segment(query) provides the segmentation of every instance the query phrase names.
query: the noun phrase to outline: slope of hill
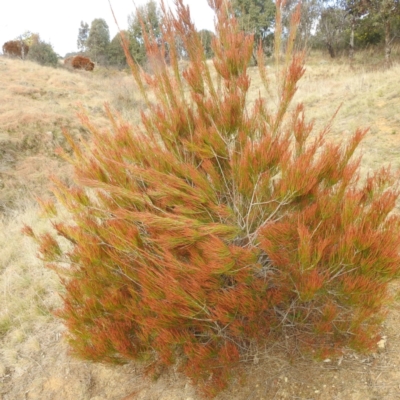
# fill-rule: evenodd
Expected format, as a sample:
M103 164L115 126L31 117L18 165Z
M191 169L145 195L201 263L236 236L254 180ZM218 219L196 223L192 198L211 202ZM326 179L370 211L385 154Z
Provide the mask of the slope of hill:
M61 68L43 67L32 62L0 57L0 189L0 209L12 208L21 196L43 192L47 186L49 173L57 173L66 174L65 165L54 154L55 147L67 145L61 131L66 128L74 137L85 133L76 116L80 104L95 118L100 128L105 127L104 102L108 102L123 113L126 107L134 103L134 96L129 92L133 90L133 84L128 76L124 76L103 70L97 71L93 74L81 71L71 71Z
M71 170L53 152L58 145L67 148L61 132L66 127L74 136L85 135L75 114L81 102L100 129L108 128L102 104L107 101L132 123L137 122L140 102L135 96L135 89L130 77L122 73L100 70L93 74L41 67L33 63L0 58L0 297L0 399L5 400L29 399L102 400L116 399L167 400L194 400L199 398L189 381L174 370L161 372L159 378L152 381L143 375L144 367L133 363L120 367L86 363L69 357L63 338L64 326L50 314L60 303L59 292L61 288L57 276L37 259L35 245L19 233L24 223L34 226L37 231L50 228L42 218L32 197L45 194L48 188L48 177L51 172L68 180ZM273 348L255 350L245 368L218 399L313 399L330 400L399 399L400 363L400 309L397 305L391 309L383 328L383 338L372 355L364 356L348 352L343 358L319 363L297 357L289 360L283 350L286 337ZM357 126L372 127L360 150L364 154L363 173L389 162L396 168L400 166L400 118L396 111L400 104L399 65L387 71L367 71L360 67L352 69L339 61L334 64L312 57L295 99L305 102L307 115L316 119L316 128L327 122L341 103L342 107L333 125L331 140L344 140ZM261 86L256 70L252 70L253 88L249 101L253 101Z

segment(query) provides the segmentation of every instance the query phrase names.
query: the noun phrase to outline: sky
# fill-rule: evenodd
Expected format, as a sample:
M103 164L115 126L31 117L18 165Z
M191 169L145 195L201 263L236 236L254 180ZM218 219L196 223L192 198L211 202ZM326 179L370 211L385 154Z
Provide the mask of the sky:
M81 20L90 25L95 18L102 18L107 22L110 32L110 40L114 37L118 30L113 18L108 0L0 0L0 52L2 46L6 41L13 40L27 31L39 34L41 39L52 44L56 53L63 57L66 53L77 51L77 39ZM185 4L189 5L193 21L198 29L208 29L213 30L213 12L209 7L206 0L184 0ZM119 25L121 29L126 29L128 16L135 10L134 4L139 5L146 3L146 0L110 0ZM173 5L173 0L165 0L166 4Z

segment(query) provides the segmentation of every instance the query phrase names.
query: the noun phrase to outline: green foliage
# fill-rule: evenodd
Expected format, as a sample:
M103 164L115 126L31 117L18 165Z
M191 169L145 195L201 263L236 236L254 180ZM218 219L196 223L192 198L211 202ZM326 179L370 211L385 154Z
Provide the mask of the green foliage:
M41 65L54 67L58 67L58 56L53 49L52 45L41 40L37 37L37 41L33 42L30 47L27 59L37 62Z
M370 350L377 343L380 325L389 301L388 283L400 275L400 217L393 212L399 193L395 177L385 168L361 182L358 175L359 160L353 154L366 132L358 129L346 145L327 142L328 126L320 132L313 132L313 124L306 121L303 105L289 108L304 70L304 54L293 54L293 44L300 18L299 9L294 13L285 58L276 57L276 79L266 72L262 50L258 54L259 73L268 94L277 86L276 108L270 108L262 95L249 105L246 100L250 86L247 69L253 50L253 37L244 33L223 0L212 1L217 17L216 39L213 43L215 81L200 39L182 1L178 0L176 14L164 15L162 43L152 36L145 40L149 61L156 60L150 76L127 54L132 73L147 105L141 125L134 128L118 119L107 109L113 132L104 132L96 128L85 113L81 114L82 123L92 135L90 141L77 144L67 135L75 156L64 155L75 167L75 183L73 188L55 180L57 198L70 213L70 221L54 224L57 234L71 243L68 253L59 246L57 235L45 234L37 237L28 227L25 232L38 240L43 259L64 277L64 306L57 314L64 319L73 351L77 356L94 361L121 363L129 359L153 361L152 367L177 363L210 397L225 386L233 368L251 343L265 344L287 335L296 349L309 350L322 357L340 353L347 345L359 350ZM180 70L177 36L186 50L190 64L184 71ZM277 1L276 42L280 40L281 1ZM56 206L46 203L43 207L50 217L56 213ZM164 43L168 43L168 63Z
M85 22L81 21L81 22L78 35L77 44L78 49L82 52L86 52L87 48L87 42L89 34L89 25Z
M31 31L25 31L24 33L18 36L15 40L19 40L22 41L29 46L30 46L39 41L39 34L30 32Z
M353 0L354 3L359 4L359 7L363 9L365 13L368 13L377 17L383 20L394 17L395 15L399 15L400 11L400 2L397 0Z
M145 64L147 60L145 41L145 36L150 34L154 36L154 38L159 46L161 43L161 16L160 11L155 0L149 0L145 4L138 7L137 12L129 17L128 22L129 27L128 28L130 43L130 52L135 61L141 65Z
M365 12L371 19L377 21L382 27L384 32L385 52L385 63L387 67L391 65L391 54L393 38L393 33L392 26L400 14L400 2L397 0L363 0L362 5L364 8ZM361 3L361 0L357 1Z
M377 45L381 43L384 37L384 31L383 27L379 24L372 18L365 18L358 22L355 32L355 42L358 48L364 48L370 45Z
M206 29L204 29L199 31L199 33L201 40L202 44L204 48L206 58L208 59L212 58L214 54L212 48L212 41L214 37L214 33Z
M308 46L316 27L323 8L324 0L306 0L302 2L301 16L296 39L296 44L298 48L304 48ZM289 29L292 14L295 10L299 0L286 0L285 5L282 11L282 23L285 28Z
M319 44L324 43L333 57L339 49L343 49L349 43L350 57L353 57L354 46L363 47L370 45L385 44L385 59L386 65L390 64L391 51L394 38L399 34L398 24L400 12L400 4L398 0L316 0L321 6L320 18L318 24L316 39L314 43Z
M241 28L246 32L254 35L255 49L256 50L260 42L265 52L271 40L271 34L275 17L275 3L271 0L233 0L232 5L235 15L239 22ZM256 56L254 56L254 60L256 61Z
M92 21L88 37L86 43L87 51L91 59L99 63L104 64L107 62L108 54L108 48L110 41L110 37L108 25L104 19L96 19Z
M348 42L346 34L346 30L348 27L347 12L341 8L330 6L322 9L320 19L317 28L315 42L327 49L331 57L334 58L338 52L348 46Z
M110 43L108 50L108 64L116 67L121 68L127 67L127 63L126 58L122 44L122 38L121 33L117 33ZM128 32L124 31L123 33L128 37Z

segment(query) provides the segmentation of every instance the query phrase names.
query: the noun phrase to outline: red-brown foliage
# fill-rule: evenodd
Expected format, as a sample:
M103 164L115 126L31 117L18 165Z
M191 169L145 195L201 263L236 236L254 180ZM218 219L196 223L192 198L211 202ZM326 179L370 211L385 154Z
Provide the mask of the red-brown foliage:
M76 155L69 161L74 164L76 185L70 188L55 180L57 198L71 214L71 220L53 225L59 235L72 243L67 253L50 234L37 237L43 258L64 276L64 305L58 314L65 321L74 353L83 358L98 361L122 362L127 359L152 359L157 364L169 365L179 360L183 370L211 395L225 385L232 367L251 342L263 343L283 334L290 336L299 348L314 350L323 357L348 345L360 350L369 349L376 343L380 322L389 299L388 283L399 275L400 218L393 211L399 194L394 178L386 168L360 182L357 172L360 160L352 156L366 132L359 129L345 146L326 142L329 128L313 133L313 124L306 122L302 105L289 109L298 81L303 74L303 54L292 55L295 30L299 20L299 11L295 12L285 56L280 55L280 1L277 2L276 51L278 97L276 109L270 109L262 95L251 106L245 101L251 82L246 70L252 53L253 39L241 32L225 1L209 0L217 15L216 37L213 43L215 80L187 9L178 0L176 17L165 12L162 43L145 34L149 59L154 61L153 75L147 74L128 57L134 77L147 103L148 110L142 114L142 125L134 128L115 118L107 107L113 132L101 132L81 113L82 124L92 133L91 140L78 145L67 135ZM176 36L182 37L190 62L186 70L179 72ZM273 78L267 73L260 50L259 70L267 91L272 94ZM164 43L168 43L169 63L161 61L166 53ZM44 208L52 215L56 207L47 203ZM57 267L57 262L70 264L68 269ZM149 100L148 91L153 91L156 102Z
M64 60L64 65L71 67L75 69L83 69L87 71L93 71L95 64L88 57L80 56L71 56L73 57L69 57Z
M19 41L15 40L16 41L9 41L4 43L2 49L4 55L7 55L13 57L25 58L27 55L29 51L29 46L25 43L23 41Z

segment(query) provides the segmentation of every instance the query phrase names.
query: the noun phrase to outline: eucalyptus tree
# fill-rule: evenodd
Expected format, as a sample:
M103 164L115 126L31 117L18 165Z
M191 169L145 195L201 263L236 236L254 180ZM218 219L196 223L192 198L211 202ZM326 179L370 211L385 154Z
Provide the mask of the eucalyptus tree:
M395 36L392 29L394 23L400 14L400 0L358 0L358 2L362 8L365 14L367 14L374 20L378 23L381 24L384 30L385 44L385 62L386 66L390 66L391 62L391 58L392 46Z
M161 39L161 27L162 21L161 12L155 0L149 0L144 5L138 6L136 12L128 17L128 29L130 44L130 48L131 54L135 61L142 65L146 62L147 58L146 53L144 33L146 34L150 34L155 38L158 43Z
M77 44L78 49L82 52L86 52L87 48L87 42L89 34L89 27L88 23L81 21L78 35Z
M254 34L254 42L253 59L256 64L257 62L256 51L259 44L260 44L266 53L268 48L272 41L272 33L275 20L276 8L274 2L271 0L233 0L232 4L235 16L238 20L241 29L250 34Z
M109 27L104 19L96 19L92 21L87 41L86 42L88 52L90 56L95 62L106 63L108 58L108 49L110 42L110 38Z

